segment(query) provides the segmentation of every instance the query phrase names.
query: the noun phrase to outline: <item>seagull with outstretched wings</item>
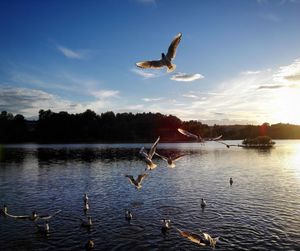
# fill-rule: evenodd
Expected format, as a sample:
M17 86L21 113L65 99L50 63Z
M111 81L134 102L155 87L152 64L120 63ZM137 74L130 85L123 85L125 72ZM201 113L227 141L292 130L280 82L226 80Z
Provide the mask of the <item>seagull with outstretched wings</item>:
M162 159L167 162L168 166L168 167L173 168L176 166L175 163L176 162L184 157L186 155L181 155L173 157L174 156L167 156L169 157L165 156L161 155L162 154L155 153L155 155L156 155Z
M167 67L168 68L167 71L170 72L174 71L176 67L176 65L170 62L175 58L177 48L181 40L182 34L183 33L178 33L172 41L168 49L167 55L166 56L163 52L161 55L162 55L160 60L144 61L136 63L136 67L137 66L141 68L154 68L158 69L163 67Z
M136 189L140 189L142 187L141 184L142 180L147 176L149 175L145 173L143 174L138 175L137 179L135 180L133 176L131 175L125 175L125 177L127 177L132 185L134 185Z
M156 168L157 165L153 163L152 159L154 154L156 150L156 148L160 139L160 137L157 138L157 139L151 147L148 153L145 151L144 147L141 148L139 152L144 158L144 159L147 164L148 169L152 170L152 169Z

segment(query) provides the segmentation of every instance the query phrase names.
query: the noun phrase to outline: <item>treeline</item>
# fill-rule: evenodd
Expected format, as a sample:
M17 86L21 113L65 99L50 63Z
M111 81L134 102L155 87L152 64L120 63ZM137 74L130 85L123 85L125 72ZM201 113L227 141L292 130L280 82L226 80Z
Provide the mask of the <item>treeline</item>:
M222 134L224 139L239 139L252 138L264 135L268 135L274 139L300 139L300 125L280 124L269 125L267 122L260 126L254 125L235 125L229 126L219 125L209 126L198 121L182 121L174 115L165 115L158 113L116 113L109 111L101 114L97 114L91 110L87 110L83 113L71 114L62 111L57 113L50 110L40 110L38 120L34 121L26 120L23 115L18 114L14 115L3 110L0 115L0 143L6 143L27 142L50 143L104 142L152 142L160 135L163 142L179 142L192 140L178 133L177 128L180 127L203 137L215 137Z

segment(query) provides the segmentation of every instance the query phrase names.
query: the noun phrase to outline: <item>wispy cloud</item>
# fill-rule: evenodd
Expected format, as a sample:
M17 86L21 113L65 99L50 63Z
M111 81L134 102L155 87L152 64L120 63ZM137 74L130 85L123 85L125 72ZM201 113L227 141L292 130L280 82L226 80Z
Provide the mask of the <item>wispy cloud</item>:
M275 76L274 78L275 80L283 82L288 81L300 81L300 59L296 59L292 64L285 66L281 66L278 72Z
M152 73L145 71L147 70L142 70L134 68L132 68L131 71L132 72L139 76L143 77L145 79L158 77L160 75Z
M279 22L281 20L280 17L272 13L263 13L265 14L261 14L260 17L265 20L272 22Z
M204 78L204 76L198 73L194 74L181 73L179 72L175 74L169 79L176 81L189 82Z
M98 98L102 98L101 99L107 98L118 97L119 93L119 91L117 90L98 90L100 91L95 91L91 93L93 95Z
M153 102L162 100L164 98L159 98L161 97L157 98L143 98L141 99L145 102Z
M247 70L249 71L245 71L240 74L247 75L259 74L261 71L253 71Z
M59 45L57 45L57 49L65 56L68 58L73 59L85 59L86 57L85 53L83 52L76 51L66 47Z
M183 94L182 96L187 98L198 99L199 97L193 94Z

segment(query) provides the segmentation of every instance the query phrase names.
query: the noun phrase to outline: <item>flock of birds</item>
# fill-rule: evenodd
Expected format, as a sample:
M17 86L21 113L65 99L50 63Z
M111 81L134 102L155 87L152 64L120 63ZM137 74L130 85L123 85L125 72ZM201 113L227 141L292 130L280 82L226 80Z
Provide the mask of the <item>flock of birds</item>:
M163 52L160 60L144 61L136 63L137 66L141 68L158 68L167 67L167 71L170 72L175 71L176 65L171 62L175 57L177 48L183 35L180 32L172 41L169 47L166 56ZM6 205L5 204L2 210L2 216L18 219L29 220L33 222L36 227L38 232L48 235L50 230L49 223L50 219L61 212L61 210L59 210L50 215L40 215L33 211L31 215L14 215L9 213ZM154 154L166 162L170 168L174 168L177 161L181 159L185 155L173 156L164 156L156 152L156 150L160 137L159 136L148 152L142 147L139 152L139 153L143 158L147 165L146 171L155 169L158 166L152 161ZM181 230L177 228L176 229L181 236L201 246L210 246L214 248L219 237L213 237L208 234L203 232L199 235L191 232ZM231 146L221 141L222 135L214 138L203 138L199 135L194 134L178 127L178 132L190 138L192 138L198 142L204 143L207 141L214 141L225 145L229 148ZM138 190L142 188L141 182L150 174L145 172L138 175L136 179L131 175L124 175L134 187ZM171 219L162 219L161 221L162 225L161 230L164 234L171 230ZM90 229L93 223L91 215L86 218L81 220L81 226ZM89 198L87 194L84 194L83 201L83 208L85 216L90 208L89 203ZM89 239L85 246L85 250L92 250L95 246L94 241ZM125 213L125 219L129 222L132 220L133 216L132 212L126 208ZM207 204L203 197L201 200L201 207L205 208ZM229 178L230 185L233 185L233 179ZM43 224L37 224L42 221L43 221Z
M143 158L147 165L145 171L155 169L157 166L152 159L154 155L155 155L167 162L169 168L173 168L177 165L174 163L184 157L184 155L174 156L176 157L168 156L164 156L156 152L157 146L161 137L158 137L151 147L148 153L143 146L140 150L139 153ZM180 235L197 244L201 246L205 246L209 245L214 249L219 237L213 237L207 233L203 233L200 235L190 232L181 230L176 228ZM203 138L199 136L201 135L196 135L178 127L178 131L182 134L186 136L194 139L198 142L204 143L207 141L214 141L223 144L228 145L221 141L222 135L214 138ZM130 183L138 190L142 188L142 181L150 174L145 172L138 175L136 179L134 179L133 175L125 175L128 179ZM161 230L164 234L169 231L171 227L170 222L171 224L171 219L161 219L162 225ZM131 210L125 210L125 216L126 220L130 221L133 216ZM201 208L204 209L207 204L203 197L201 200ZM233 183L233 179L230 176L229 182L231 186Z

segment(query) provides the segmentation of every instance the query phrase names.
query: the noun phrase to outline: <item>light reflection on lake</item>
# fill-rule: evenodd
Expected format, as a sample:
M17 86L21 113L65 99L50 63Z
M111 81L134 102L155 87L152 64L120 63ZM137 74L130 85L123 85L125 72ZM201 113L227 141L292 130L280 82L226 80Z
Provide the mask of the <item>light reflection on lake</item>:
M30 214L32 210L36 210L42 214L54 212L59 209L63 211L50 220L50 233L47 237L37 234L33 222L0 217L0 242L1 250L81 250L88 239L94 239L96 246L95 250L210 250L210 248L201 248L181 237L173 227L167 236L163 236L160 230L162 218L171 218L173 226L197 233L201 230L221 237L215 249L223 250L300 250L300 141L278 141L274 149L264 150L233 148L228 149L222 145L212 142L202 145L197 143L179 144L159 144L157 151L162 154L187 154L176 165L174 169L166 168L166 162L158 158L153 159L158 165L142 183L143 187L140 191L135 190L123 175L130 174L135 177L143 171L146 166L137 153L143 144L122 144L24 145L8 145L0 147L0 203L8 206L9 213L18 214ZM91 231L81 228L79 219L84 218L82 196L86 191L90 198L90 214L94 222ZM124 220L124 211L127 207L133 210L133 219L130 225ZM203 212L200 206L201 198L205 198L208 205ZM233 186L228 185L230 176L234 181Z

